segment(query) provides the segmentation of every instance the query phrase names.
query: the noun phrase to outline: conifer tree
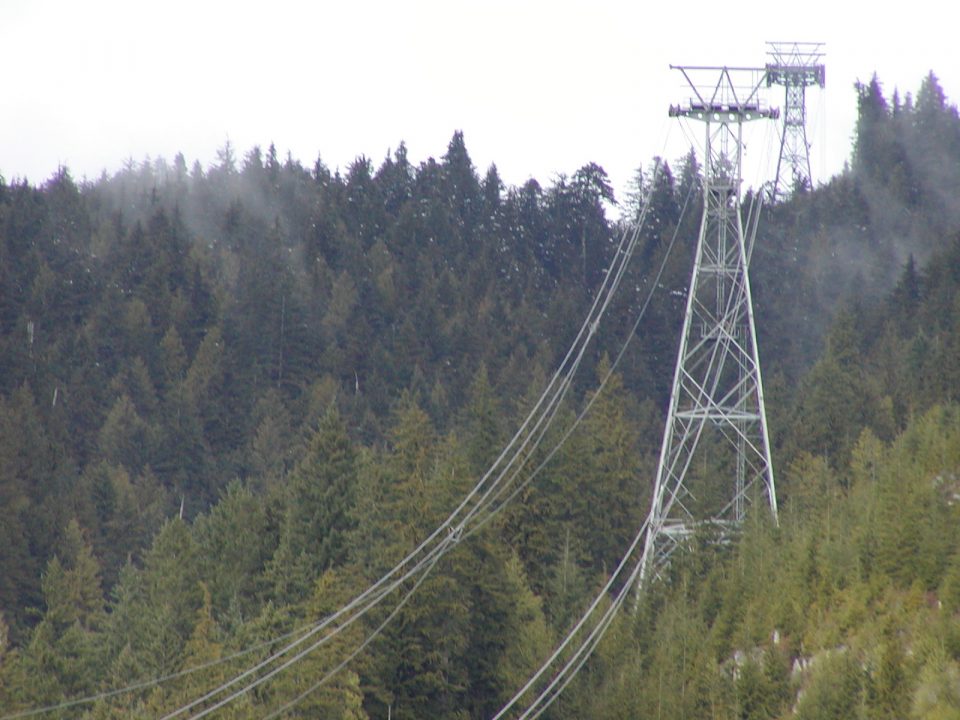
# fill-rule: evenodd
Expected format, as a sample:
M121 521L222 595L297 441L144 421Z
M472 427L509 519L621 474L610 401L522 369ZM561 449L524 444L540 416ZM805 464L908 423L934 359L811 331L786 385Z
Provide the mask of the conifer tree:
M105 604L99 576L99 567L78 523L72 520L66 529L59 553L49 561L43 580L43 590L45 606L41 621L33 630L20 661L24 678L29 680L23 690L31 705L49 704L92 693L103 670L101 648Z
M352 524L356 475L354 450L335 406L331 405L310 438L305 456L288 477L280 535L280 545L271 567L279 591L291 598L303 598L324 571L344 563L347 557L347 539L352 531Z

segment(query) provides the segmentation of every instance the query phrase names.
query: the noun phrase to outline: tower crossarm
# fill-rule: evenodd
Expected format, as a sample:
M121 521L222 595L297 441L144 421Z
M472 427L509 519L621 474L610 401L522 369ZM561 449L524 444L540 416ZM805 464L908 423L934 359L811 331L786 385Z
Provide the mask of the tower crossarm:
M738 105L726 103L706 104L692 100L687 106L678 105L669 107L669 117L683 117L725 124L732 123L740 123L765 118L771 118L775 119L779 117L779 108L762 108L758 103L742 104Z
M767 69L756 67L733 67L679 66L670 65L672 69L680 70L693 94L686 104L670 106L668 114L672 117L683 117L722 124L739 123L765 118L776 118L780 114L776 108L765 107L760 103L759 92Z
M768 64L766 68L766 80L768 87L773 85L796 86L814 86L825 87L825 68L823 64L812 66L797 67L784 65Z

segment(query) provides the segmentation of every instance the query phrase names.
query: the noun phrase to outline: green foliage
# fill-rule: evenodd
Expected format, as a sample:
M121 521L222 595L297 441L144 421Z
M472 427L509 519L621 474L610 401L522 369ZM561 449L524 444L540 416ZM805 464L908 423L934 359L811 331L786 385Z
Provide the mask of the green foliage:
M0 707L23 709L182 670L250 647L335 612L427 537L488 468L541 392L604 276L619 227L605 216L616 198L603 168L590 163L545 185L505 186L493 165L481 179L458 131L440 158L413 165L403 143L377 166L364 156L337 173L254 148L241 158L228 143L214 168L150 161L78 186L64 169L42 187L0 185ZM782 510L779 528L757 511L727 545L702 537L615 623L593 659L549 714L553 717L640 718L950 718L958 715L960 423L960 209L960 121L932 73L913 99L886 98L878 79L857 88L858 127L849 171L771 208L751 268L765 366ZM619 296L542 444L528 451L520 482L549 455L608 369L676 229L680 235L637 338L577 429L505 512L445 557L368 651L289 711L292 717L490 717L549 652L608 574L644 515L696 229L699 167L692 153L676 166L640 173L626 216L650 193L650 218ZM409 587L409 581L379 608L271 682L223 711L224 717L259 718L297 697L375 630ZM64 713L95 718L156 718L239 671L251 656Z
M274 509L240 482L230 484L219 502L209 512L196 520L192 533L196 539L200 574L206 584L205 591L212 597L211 604L217 613L234 613L246 618L256 614L265 594L264 571L278 543Z
M59 553L49 562L43 579L44 611L40 623L34 628L22 654L14 659L17 673L26 680L14 694L29 705L50 704L64 699L92 692L103 669L100 644L104 618L104 600L100 582L98 565L76 521L72 521L67 527Z
M798 703L796 717L800 720L848 720L861 717L862 672L856 657L850 652L840 650L816 657L811 679Z
M790 698L789 667L783 654L772 648L759 661L749 657L739 665L735 674L735 686L737 717L743 720L766 720L779 717Z
M960 664L956 661L940 655L931 658L922 668L918 685L912 699L909 717L918 720L955 720L960 717Z
M279 547L271 567L280 597L303 597L323 571L344 563L347 556L347 539L353 530L356 481L356 464L355 453L336 408L331 407L308 442L306 455L287 477L286 494L280 528Z

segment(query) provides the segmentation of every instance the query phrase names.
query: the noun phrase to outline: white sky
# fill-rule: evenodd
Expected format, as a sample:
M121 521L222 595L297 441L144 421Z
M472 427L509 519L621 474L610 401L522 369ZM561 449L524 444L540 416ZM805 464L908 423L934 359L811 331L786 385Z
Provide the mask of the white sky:
M481 174L494 161L506 183L518 184L533 176L543 184L592 160L606 168L620 198L635 168L659 154L674 161L691 146L677 120L667 119L667 107L686 98L681 76L668 64L764 65L767 40L826 42L827 89L811 91L808 106L814 175L823 180L847 160L855 113L854 81L878 74L886 91L915 92L928 70L934 69L951 103L960 98L960 67L955 25L932 0L916 0L894 15L879 4L809 1L793 5L745 0L741 3L589 0L584 2L503 0L370 0L234 2L195 0L0 0L0 46L5 68L0 94L0 175L43 183L62 163L79 179L117 171L126 160L183 155L208 167L228 137L241 157L254 145L275 146L311 167L319 153L330 168L345 168L356 155L365 154L376 164L403 139L414 162L442 155L454 130L462 129L473 161ZM775 129L748 145L747 170L775 161Z

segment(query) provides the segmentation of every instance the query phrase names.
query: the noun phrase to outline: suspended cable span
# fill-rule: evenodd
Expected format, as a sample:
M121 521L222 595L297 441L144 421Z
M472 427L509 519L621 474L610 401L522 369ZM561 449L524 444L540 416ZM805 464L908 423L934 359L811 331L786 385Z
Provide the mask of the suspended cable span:
M586 639L530 707L517 720L533 720L541 716L562 693L583 667L604 636L623 605L633 585L637 580L642 568L642 559L633 568L612 602Z
M632 338L636 333L658 287L679 235L679 229L685 216L694 189L691 185L684 200L677 223L650 288L630 331L614 361L598 388L574 422L544 459L518 487L514 489L505 501L491 510L476 523L463 537L469 537L476 533L498 514L505 506L543 470L583 419L601 393L622 359ZM632 572L618 595L617 608L621 607L631 587L637 580L640 564ZM587 660L613 618L614 610L604 626L587 650L583 652L574 674ZM330 677L324 678L281 709L285 711L322 686ZM641 213L641 220L634 231L633 247L646 214ZM609 590L609 584L598 596L597 603ZM642 536L647 524L646 520L638 535ZM569 679L562 684L557 694L569 683ZM635 546L631 546L628 554L635 550ZM343 666L338 666L335 672ZM595 633L591 633L591 639Z
M357 605L356 601L362 601L372 597L371 607L379 602L382 597L391 592L400 583L404 582L430 560L435 550L431 550L412 570L406 573L396 582L389 584L383 592L378 592L380 583L401 570L406 561L409 562L425 549L429 542L441 536L443 529L453 530L452 521L468 504L517 440L522 437L523 432L533 419L540 407L552 392L553 396L547 403L548 408L555 407L562 398L569 386L570 372L561 377L561 371L584 336L586 330L588 339L595 331L597 318L591 323L590 319L593 315L600 298L604 296L604 289L602 285L589 314L572 346L551 381L517 432L475 487L449 516L447 520L391 571L340 610L350 610ZM273 660L294 648L317 632L329 626L339 615L336 613L319 624L307 626L217 660L166 676L105 693L78 699L70 702L4 717L0 720L11 720L76 705L94 702L98 700L153 686L172 679L217 665L247 654L263 647L271 645L291 637L299 632L306 632L304 636L253 668L254 672ZM166 717L173 718L199 703L194 703L180 709ZM534 430L539 428L546 414L542 414L534 425ZM530 434L521 443L521 450L526 448ZM507 467L519 456L519 450L510 460ZM618 250L623 244L622 240L614 259L624 251ZM561 384L559 389L553 387L559 379ZM546 428L543 428L538 437L538 443ZM604 277L610 278L614 274L608 272ZM549 415L550 421L555 413L554 409ZM204 696L200 701L207 700L209 696ZM578 361L572 370L580 365ZM536 449L536 442L530 451ZM242 673L243 678L250 675ZM242 679L240 675L233 680ZM497 479L502 479L503 472ZM581 352L577 357L583 357Z
M604 617L552 682L523 714L522 718L537 718L566 687L592 653L627 596L631 587L636 584L643 566L643 556L634 567ZM566 441L599 396L623 357L631 340L636 333L662 277L677 240L694 189L691 185L684 200L678 220L670 241L650 289L630 332L619 352L596 392L568 431L534 472L539 472ZM500 711L492 720L498 720L520 700L555 661L612 586L613 580L636 549L651 522L648 516L621 561L620 565L581 619L555 651L528 682ZM532 716L528 715L532 709L543 702L542 707ZM557 688L548 701L544 699L553 687ZM525 486L526 482L512 493L509 500Z
M441 536L444 528L452 528L452 521L477 493L497 465L497 461L447 519L418 547L366 591L335 613L316 625L302 637L256 665L199 698L167 715L160 720L170 720L208 700L257 672L294 649L300 644L330 625L355 607L360 606L370 597L370 602L338 627L334 634L360 617L413 573L417 571L422 563L428 562L443 546L445 539L441 541L441 545L427 552L426 557L397 581L387 584L385 590L380 593L380 587L427 547L429 542ZM583 325L575 343L571 348L560 368L566 363L585 331L589 329L588 338L594 333L588 321L602 295L598 294L590 315ZM559 376L559 369L550 384L521 428L527 425L550 392L555 381ZM556 405L556 398L562 395L569 383L569 372L560 385L563 390L556 390L547 407ZM310 651L332 638L332 633L310 647ZM506 451L515 442L511 441L499 457L498 461L506 455ZM521 444L521 452L529 441L529 434ZM507 467L519 456L519 451L509 461ZM543 422L543 414L535 425L535 429ZM514 436L514 440L522 436L519 432ZM504 476L502 472L498 480Z
M466 534L467 538L482 529L501 509L507 505L532 482L539 473L547 466L583 420L601 394L622 360L631 341L636 334L662 278L665 268L677 241L680 228L693 193L694 186L691 185L684 201L679 218L655 278L628 335L613 362L598 387L574 421L540 463L523 482L511 491L506 500L487 517L479 521L477 525Z
M505 502L491 510L483 517L466 534L466 538L477 532L505 507L508 502L513 499L520 490L528 485L549 462L584 417L599 396L623 357L630 341L635 334L644 315L652 300L653 294L658 286L661 278L678 237L679 229L685 214L693 189L692 185L683 204L678 222L654 280L651 284L651 289L646 298L628 336L615 359L613 364L603 379L600 386L592 396L586 407L578 416L573 424L565 433L561 439L551 450L547 457L537 466L528 478L520 486L513 491ZM347 664L360 651L357 651L327 676L285 706L280 711L284 711L312 693L333 676L336 672ZM628 260L635 247L640 228L646 215L645 211L641 215L641 220L632 234L631 241L625 254ZM630 575L629 579L620 593L617 608L621 605L639 570L635 570ZM599 634L583 655L579 665L583 664L598 643L604 629ZM615 580L615 575L595 601L595 606L608 591L614 579ZM478 514L479 505L470 511L464 524ZM619 272L615 282L615 287L619 286L619 282L622 277L622 272ZM574 364L578 366L582 355L582 350ZM645 523L637 537L641 537L647 524ZM522 467L522 463L512 477L511 482ZM631 554L635 548L634 544L630 549ZM538 437L537 444L542 439L542 435ZM595 630L590 637L594 637ZM609 625L609 619L605 625ZM271 718L277 716L271 714ZM646 204L645 209L650 206ZM605 310L607 302L603 307Z
M666 262L678 234L675 230L670 246L657 275L657 280L652 285L646 300L630 333L626 339L615 361L584 408L547 456L523 483L506 497L504 506L513 500L520 491L529 484L550 461L580 423L606 385L619 363L647 308L664 269ZM644 204L631 234L630 240L624 253L624 262L617 268L611 293L618 289L626 267L636 247L640 232L645 223L652 195L651 193ZM658 158L651 185L655 186L661 166ZM496 489L492 502L500 498L509 486L507 488L501 487ZM490 519L481 519L478 526L468 532L468 536L473 534ZM586 347L582 348L575 361L575 367L578 367ZM606 310L612 295L608 295L601 309L601 314ZM551 423L559 408L559 404L554 407L550 419ZM543 437L545 431L538 437L537 446ZM570 384L562 390L565 394ZM511 478L509 482L516 478L516 473ZM493 512L499 512L499 508Z
M527 694L549 669L552 664L559 658L588 621L590 617L613 586L639 545L646 531L648 524L644 521L630 544L615 570L581 617L568 633L561 643L527 682L491 720L499 720L504 717L523 696ZM544 696L555 683L551 682L538 698ZM629 584L624 584L620 592L629 591ZM584 641L576 653L588 642Z
M293 707L325 684L342 670L376 638L396 616L409 600L437 564L441 558L437 556L430 565L416 581L402 599L374 631L370 633L362 643L337 665L330 670L310 687L295 698L289 701L266 716L263 720L272 720Z
M650 204L649 195L633 233L625 230L593 304L574 342L534 409L491 467L446 520L412 552L379 580L341 609L316 625L302 637L258 664L190 703L165 716L162 720L170 720L225 691L285 655L356 607L361 607L358 612L296 657L296 660L331 639L344 627L361 617L376 605L414 571L405 574L399 582L387 584L388 580L419 554L447 528L459 536L470 519L486 506L485 500L498 486L506 473L530 442L533 431L523 438L519 448L465 519L454 529L453 523L457 516L479 492L492 473L524 431L545 399L553 393L546 408L534 424L534 431L542 427L533 446L524 458L520 469L539 444L553 420L584 354L586 346L592 338L622 279ZM442 541L438 547L428 551L421 563L427 562L437 552L437 559L447 551ZM575 361L561 379L559 388L552 389L578 345L582 345L575 355ZM232 693L227 703L247 690ZM293 661L286 661L277 672L289 666ZM659 173L660 163L658 158L655 176ZM517 476L519 468L511 478L510 483ZM385 583L388 589L380 591Z
M400 584L416 573L426 564L439 559L448 549L445 542L430 550L412 570L403 573L399 581L387 582L421 553L446 530L460 536L466 523L489 505L490 494L500 483L506 473L524 450L529 450L507 483L512 483L541 441L552 422L578 368L586 346L592 338L623 276L649 208L649 195L632 233L625 229L586 318L569 350L535 405L517 431L481 479L440 526L391 570L335 613L316 624L295 630L216 660L174 673L113 690L45 707L3 716L0 720L12 720L90 703L153 686L230 661L303 632L303 636L210 693L166 716L171 719L233 685L286 654L354 609L359 608L356 615L336 627L333 632L310 647L314 650L378 604ZM499 465L521 438L520 446L475 507L470 510L466 519L454 528L454 522L459 514L477 494ZM525 437L524 432L548 398L547 405ZM542 463L524 482L524 488L535 477L546 463ZM564 368L580 344L574 364L563 374ZM590 406L612 373L613 367L591 400ZM653 182L654 186L660 170L660 161L658 157ZM517 494L513 491L504 502L510 502ZM618 356L614 369L624 353L625 346ZM536 439L531 447L526 448L535 433ZM578 424L585 413L581 413L574 425ZM503 493L499 492L492 497L497 500ZM559 446L547 456L552 458ZM487 520L481 518L480 525L485 525ZM642 311L631 335L639 323ZM570 434L569 430L564 436L564 441Z
M379 626L366 637L364 641L339 664L325 675L322 681L317 683L315 687L319 687L322 683L330 679L371 643L396 616L409 600L439 561L443 555L438 554L432 560L420 576ZM191 716L191 720L199 720L218 709L224 706L267 681L314 651L326 639L324 639L304 649L255 681L243 687L204 710ZM310 693L301 694L301 699ZM286 706L279 711L285 711ZM275 717L274 713L269 717Z
M294 650L321 630L330 626L329 617L318 623L306 634L262 661L203 695L163 716L160 720L171 720L226 691L243 680L255 675L266 667ZM341 623L332 629L330 633L317 640L295 656L292 661L298 660L334 638L338 634L358 620L376 605L371 605L362 613L349 616ZM425 568L432 568L445 552L436 552L421 560L417 564L391 583L384 595L391 593L406 581L420 573ZM230 696L231 701L264 681L263 675ZM275 672L271 672L265 677L268 679L293 662L288 660ZM196 718L202 717L212 710L222 706L219 704L191 717ZM454 538L448 535L441 543L440 548L449 543L454 542ZM422 579L414 583L417 588Z
M413 551L390 571L337 612L317 624L298 629L216 660L164 676L118 689L45 707L5 716L1 720L12 720L90 703L153 686L230 661L303 632L300 638L211 692L165 717L173 718L218 694L288 653L347 613L359 607L357 614L335 628L333 632L310 646L308 653L326 642L357 619L381 602L383 598L427 564L431 567L449 549L443 541L396 581L383 584L419 554L446 529L453 533L453 521L475 496L513 446L523 437L520 449L515 452L492 486L455 531L458 536L466 523L489 505L490 492L499 485L505 474L529 443L536 430L536 439L507 483L512 483L537 447L551 424L578 368L586 345L595 333L598 325L621 281L625 267L633 253L639 233L644 224L650 200L649 195L632 233L625 230L589 312L566 356L529 414L513 437L474 488L439 527ZM597 391L558 444L520 486L511 493L504 502L478 521L478 527L467 534L471 535L484 525L534 479L556 453L588 411L619 363L652 298L652 293L648 296L627 340ZM526 438L524 432L548 397L547 405ZM574 363L564 375L563 369L582 340L584 345L577 354ZM669 248L653 286L657 286L670 252ZM659 159L652 179L654 186L660 170ZM493 501L502 497L502 491L493 496ZM413 586L418 588L425 575ZM676 239L675 231L670 248ZM630 238L625 249L624 240ZM359 650L350 655L351 660Z

